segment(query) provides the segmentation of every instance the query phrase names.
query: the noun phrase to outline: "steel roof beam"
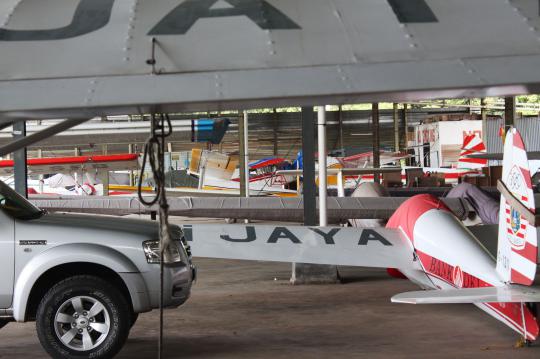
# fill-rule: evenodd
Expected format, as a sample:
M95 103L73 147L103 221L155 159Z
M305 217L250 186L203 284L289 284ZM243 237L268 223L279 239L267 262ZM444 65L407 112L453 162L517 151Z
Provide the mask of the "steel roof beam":
M62 122L61 122L25 137L15 140L4 146L0 147L0 156L4 156L8 154L23 148L27 147L52 136L85 122L90 119L68 119Z

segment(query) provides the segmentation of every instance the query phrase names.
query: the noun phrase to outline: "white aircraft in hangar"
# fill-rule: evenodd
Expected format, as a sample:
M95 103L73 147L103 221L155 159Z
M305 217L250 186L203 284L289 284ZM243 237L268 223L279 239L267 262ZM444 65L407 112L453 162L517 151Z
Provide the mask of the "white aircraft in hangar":
M285 106L384 101L410 101L425 98L500 96L540 92L540 15L538 0L334 0L148 0L144 1L104 0L3 0L0 5L0 115L3 126L30 118L69 118L64 122L0 148L1 156L97 116L131 113L164 113L178 111ZM423 288L442 289L393 297L398 302L473 302L529 340L538 338L537 306L531 303L540 302L537 287L533 287L538 260L535 203L527 170L528 162L519 136L513 129L507 140L501 211L499 230L497 260L443 206L430 197L413 198L396 212L393 229L375 230L327 228L244 226L213 227L211 232L192 227L194 254L209 256L371 266L396 267ZM398 220L408 213L413 220ZM440 227L448 229L442 237Z

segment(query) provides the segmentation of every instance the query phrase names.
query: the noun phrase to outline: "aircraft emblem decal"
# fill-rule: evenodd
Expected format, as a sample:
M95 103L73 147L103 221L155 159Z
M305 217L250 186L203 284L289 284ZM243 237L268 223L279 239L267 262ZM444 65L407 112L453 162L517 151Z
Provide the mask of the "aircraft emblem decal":
M516 234L518 233L521 227L521 223L520 216L519 212L517 211L513 208L511 208L511 223L510 223L513 233Z

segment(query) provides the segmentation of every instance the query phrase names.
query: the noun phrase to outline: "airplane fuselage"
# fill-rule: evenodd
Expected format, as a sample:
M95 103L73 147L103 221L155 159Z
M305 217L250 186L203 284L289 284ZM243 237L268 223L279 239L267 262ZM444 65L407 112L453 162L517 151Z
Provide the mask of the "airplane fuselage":
M390 220L387 227L400 229L411 245L414 252L414 260L413 267L402 271L407 278L424 289L451 289L493 287L502 287L506 285L496 269L497 262L493 256L445 205L435 198L428 195L415 196L400 207ZM530 340L534 340L538 337L540 324L528 306L524 303L475 303L479 308L507 325Z

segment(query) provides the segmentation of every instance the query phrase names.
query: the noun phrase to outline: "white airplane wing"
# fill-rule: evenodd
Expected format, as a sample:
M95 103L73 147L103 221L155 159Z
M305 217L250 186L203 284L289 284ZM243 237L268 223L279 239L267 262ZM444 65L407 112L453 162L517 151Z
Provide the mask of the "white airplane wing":
M437 304L480 303L493 303L497 302L508 303L519 303L540 302L540 288L536 287L529 287L514 285L499 287L469 288L462 289L434 290L408 292L399 294L392 297L392 302L398 303L415 304Z
M359 175L371 174L378 173L392 173L401 172L403 168L397 167L390 167L386 168L331 168L327 169L327 175L337 175L340 173L345 176L350 175L350 176ZM303 176L303 170L280 170L276 171L276 175L280 175Z
M386 268L408 268L412 265L413 259L412 247L398 230L386 229L367 229L332 227L316 227L259 225L254 226L244 225L208 225L183 225L184 233L191 247L194 256L199 257L305 263L344 265Z
M476 159L498 160L502 161L505 154L501 153L486 153L484 154L475 154L466 156L467 158ZM540 160L540 152L534 151L530 152L527 152L528 160Z
M306 105L368 101L402 101L428 97L477 97L540 91L539 4L537 0L375 0L353 1L299 0L185 0L122 1L118 0L3 0L0 4L0 112L10 118L87 116L162 111L260 107L263 99L267 106Z
M224 197L214 198L190 197L186 198L169 196L169 211L171 215L191 217L216 218L233 218L272 221L303 222L303 202L301 198L261 197L239 198ZM157 206L149 208L143 205L134 194L127 197L115 196L103 197L95 196L83 198L77 198L63 197L53 198L36 195L30 197L31 202L39 208L60 212L95 213L118 215L133 214L147 214L157 211ZM328 197L328 220L332 223L340 223L352 218L381 219L388 219L394 212L407 198L376 198ZM455 198L443 198L444 203L460 218L465 219L473 209L466 200Z

